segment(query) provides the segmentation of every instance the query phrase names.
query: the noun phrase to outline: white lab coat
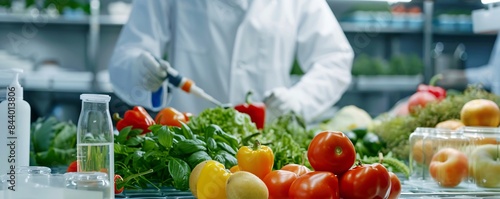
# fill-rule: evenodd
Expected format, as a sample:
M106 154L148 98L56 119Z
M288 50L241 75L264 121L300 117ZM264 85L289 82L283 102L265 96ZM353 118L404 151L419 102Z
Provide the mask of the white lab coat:
M110 63L109 71L116 94L129 104L138 104L150 108L149 103L151 94L137 86L138 80L133 80L130 70L137 56L143 51L148 51L158 57L168 53L168 62L184 76L191 79L208 93L223 103L237 104L244 102L245 93L250 90L254 90L253 101L262 101L265 92L277 87L289 87L301 104L304 116L308 121L332 106L339 100L351 81L351 71L353 51L336 19L325 0L239 0L135 0L133 4L133 8L128 22L123 28ZM171 99L168 105L184 112L198 113L215 105L194 96L186 94L178 89L171 89ZM289 75L295 56L306 74L293 86Z
M498 34L490 57L488 64L480 67L466 69L465 72L468 83L480 83L491 90L491 92L497 95L500 95L500 34Z

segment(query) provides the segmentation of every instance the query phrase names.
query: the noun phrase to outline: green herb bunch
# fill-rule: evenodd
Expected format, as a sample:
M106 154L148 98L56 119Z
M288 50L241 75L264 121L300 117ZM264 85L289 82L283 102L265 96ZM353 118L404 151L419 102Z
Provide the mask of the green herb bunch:
M307 129L304 119L292 112L289 113L282 115L272 122L266 125L262 132L263 133L255 138L259 140L264 144L269 146L273 151L275 157L273 169L280 169L285 165L290 163L303 164L310 167L306 154L310 142L315 134L315 129Z
M238 164L235 156L239 146L238 141L235 137L225 132L218 126L214 124L199 128L194 132L187 124L182 124L182 128L159 125L154 125L150 127L151 132L140 136L141 130L133 129L127 127L121 130L115 138L114 151L115 149L115 173L125 177L145 172L152 169L153 172L130 180L125 186L126 189L137 189L154 187L158 189L162 187L173 187L179 190L187 190L189 187L189 177L192 170L200 162L213 159L223 164L228 168Z

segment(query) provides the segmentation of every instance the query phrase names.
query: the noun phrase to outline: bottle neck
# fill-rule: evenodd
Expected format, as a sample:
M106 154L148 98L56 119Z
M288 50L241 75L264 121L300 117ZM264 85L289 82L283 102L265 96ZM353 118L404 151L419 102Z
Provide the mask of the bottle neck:
M85 110L99 111L103 111L107 112L109 107L108 103L104 102L97 102L87 101L83 101L82 104L82 111Z

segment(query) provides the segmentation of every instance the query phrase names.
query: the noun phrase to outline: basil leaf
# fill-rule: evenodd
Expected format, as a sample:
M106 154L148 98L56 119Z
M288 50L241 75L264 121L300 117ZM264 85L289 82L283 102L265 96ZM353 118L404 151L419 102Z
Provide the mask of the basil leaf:
M189 187L189 177L191 173L191 171L189 165L184 161L178 158L170 158L168 162L168 170L173 179L174 188L175 188L182 191L188 189Z
M163 126L162 128L158 129L157 133L158 135L158 141L160 144L161 145L168 149L169 149L172 147L173 143L173 139L174 137L172 133L168 128L167 126Z
M120 131L119 132L118 136L116 138L116 142L123 144L126 142L130 132L132 128L132 126L128 126L124 128Z
M217 147L217 142L213 139L215 138L209 137L206 142L208 150L211 151L216 151Z
M206 151L199 151L190 155L186 160L189 165L193 170L195 166L202 162L206 160L210 160L212 159L208 154Z
M143 138L136 136L137 137L132 137L127 140L125 144L127 146L137 146L143 142Z
M183 135L188 139L193 139L193 133L191 129L190 130L189 126L182 122L179 123L181 123Z
M152 151L157 149L158 148L158 144L155 142L153 138L149 137L144 137L144 141L142 145L142 149L146 152Z

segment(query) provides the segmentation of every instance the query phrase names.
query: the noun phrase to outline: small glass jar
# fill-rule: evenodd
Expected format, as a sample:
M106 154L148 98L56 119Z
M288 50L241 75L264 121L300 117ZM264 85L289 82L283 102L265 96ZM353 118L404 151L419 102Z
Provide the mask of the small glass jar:
M42 186L46 186L49 184L49 180L51 173L51 169L47 167L39 166L29 166L25 167L21 167L17 170L17 174L18 182L21 184L27 184L31 186L35 186L39 187Z
M51 173L51 169L47 167L37 166L26 166L24 167L20 167L16 170L16 174L3 176L4 190L4 197L9 199L12 198L32 198L33 191L34 192L40 193L36 196L39 198L45 198L49 196L39 192L48 186Z
M428 143L424 143L424 138L435 132L435 128L418 127L415 131L411 133L409 138L410 150L409 163L410 173L409 180L413 181L416 180L424 180L429 178L428 171L428 167L430 160L432 156L432 146Z
M431 181L437 183L439 186L449 188L456 187L468 180L468 166L467 149L469 145L469 139L459 130L446 129L442 128L436 128L435 132L424 138L424 143L432 145L429 166L429 173L431 178L426 179L426 181Z
M470 144L468 148L469 166L469 173L470 181L474 182L478 187L491 188L500 188L500 128L492 127L463 127L461 130L465 136L469 138Z
M110 184L109 179L106 173L100 172L73 172L64 174L65 182L65 188L68 189L83 191L82 193L98 193L103 196L102 198L106 199L110 199L114 198L114 192L110 192ZM72 198L70 197L65 197L66 198Z

